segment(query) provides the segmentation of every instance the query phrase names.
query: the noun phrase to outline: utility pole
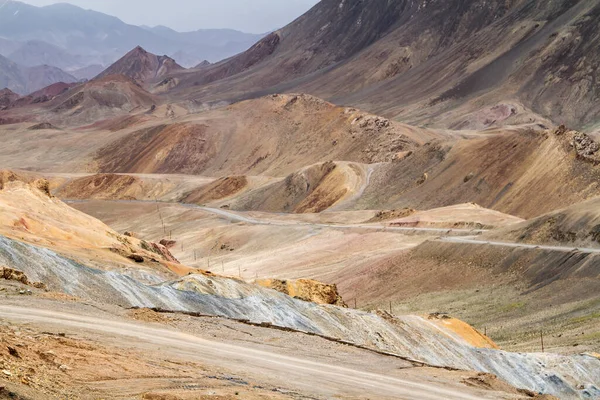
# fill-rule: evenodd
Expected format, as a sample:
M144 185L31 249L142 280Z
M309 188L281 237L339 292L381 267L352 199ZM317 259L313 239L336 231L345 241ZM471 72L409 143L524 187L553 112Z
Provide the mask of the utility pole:
M163 229L163 234L166 235L166 229L160 208L159 203L156 197L155 198L156 205L157 207L157 211L159 215Z

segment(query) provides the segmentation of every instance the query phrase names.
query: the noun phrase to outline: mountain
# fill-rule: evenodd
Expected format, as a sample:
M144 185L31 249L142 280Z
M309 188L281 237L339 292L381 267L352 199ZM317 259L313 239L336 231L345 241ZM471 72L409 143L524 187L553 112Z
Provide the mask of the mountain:
M71 83L78 81L75 77L57 68L46 65L31 67L23 67L0 55L0 87L7 88L19 94L27 94L38 90L57 82Z
M22 68L15 63L8 59L0 55L0 87L9 89L14 92L22 94L26 92L26 87L27 85L22 74Z
M170 28L163 26L157 26L155 27L144 27L145 29L163 37L168 38L174 41L185 42L189 44L202 45L210 45L216 47L220 47L236 43L243 44L248 48L266 35L264 34L250 34L231 29L201 29L196 31L186 32L178 32Z
M23 73L26 80L27 93L35 92L52 84L60 82L65 83L73 83L79 81L75 77L55 67L47 65L43 65L35 67L25 68Z
M58 82L50 85L39 90L22 97L15 99L8 104L8 108L19 107L32 104L40 104L45 103L52 100L58 96L66 92L73 87L77 86L79 83L70 83Z
M22 16L39 16L10 27L20 34L0 43L23 63L64 62L77 76L97 76L86 82L56 83L20 97L31 87L55 80L77 79L54 66L26 66L0 57L0 81L15 88L0 90L0 396L20 399L81 398L200 399L209 391L218 398L600 399L600 129L597 129L600 0L324 0L286 27L264 36L242 54L214 63L196 62L192 48L226 47L240 38L236 31L178 33L165 27L131 28L139 37L175 44L164 52L136 44L115 62L105 62L120 50L101 32L124 32L123 24L64 4L10 15L0 23L0 30ZM73 48L98 42L86 55L66 50L57 39L72 41ZM167 54L173 51L197 67L186 69ZM27 36L38 28L48 37L44 40ZM100 60L86 67L71 69L82 60ZM554 123L563 119L582 130Z
M143 128L129 134L101 149L96 156L94 162L100 172L115 173L181 173L205 175L220 174L239 174L285 176L305 166L332 160L342 160L367 163L393 160L398 152L414 150L425 138L436 137L434 133L394 123L375 116L331 104L308 95L288 95L284 96L270 96L241 103L231 106L229 118L222 118L219 112L204 114L201 123L184 122Z
M250 34L230 29L205 29L189 32L178 32L165 26L158 26L146 29L162 37L188 45L176 52L171 52L167 53L185 67L192 67L205 60L212 62L216 62L242 52L249 48L266 35L264 34Z
M158 101L151 94L147 92L134 80L124 75L107 75L93 80L73 88L53 99L48 105L52 112L53 122L63 125L67 122L84 124L124 114L135 112L146 112Z
M88 80L93 78L102 73L105 69L104 65L97 64L93 64L86 67L70 71L68 72L75 77L80 80Z
M540 0L524 1L454 1L424 3L402 0L392 2L383 0L346 2L323 0L307 13L284 28L269 35L247 51L196 73L182 75L178 87L172 91L190 99L200 96L207 101L230 101L276 92L305 92L339 103L352 105L410 123L453 128L480 128L505 124L549 120L578 128L593 127L600 116L600 108L594 94L600 89L595 79L594 61L600 58L599 39L594 33L600 21L600 1L592 0L544 2Z
M127 24L117 18L101 13L84 9L68 4L58 4L42 7L36 7L16 1L8 1L0 10L0 37L13 44L9 47L0 45L0 50L4 47L16 53L14 61L27 65L33 65L45 63L69 70L76 69L93 64L109 65L138 45L143 47L156 54L186 54L186 61L190 67L205 59L216 61L229 57L251 46L262 35L248 34L231 30L203 30L194 32L180 33L165 27L145 28ZM15 48L14 42L26 43L21 49Z
M0 110L1 110L7 107L19 98L20 96L9 89L4 89L0 90Z
M103 72L99 74L97 78L102 78L111 75L116 75L121 74L133 79L139 83L143 83L160 78L170 73L183 70L183 67L177 64L174 60L167 56L158 56L148 52L138 46L113 64Z
M0 11L0 36L13 40L28 41L42 40L54 46L69 50L73 54L87 54L94 52L105 54L122 54L139 44L158 50L162 47L175 44L136 26L125 24L117 18L93 11L84 9L68 4L56 4L43 7L37 7L14 1L9 1Z
M14 41L6 39L0 37L0 55L4 55L6 56L17 50L22 44L16 41Z
M82 61L81 58L73 55L61 48L39 40L30 40L8 55L8 58L20 65L28 67L42 65L49 65L63 69L81 65Z

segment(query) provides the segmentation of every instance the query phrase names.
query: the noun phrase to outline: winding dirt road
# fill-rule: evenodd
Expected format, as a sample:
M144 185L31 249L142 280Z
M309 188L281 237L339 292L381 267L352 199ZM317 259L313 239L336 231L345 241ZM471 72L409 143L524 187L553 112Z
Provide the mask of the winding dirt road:
M222 218L233 222L242 222L254 225L293 226L308 226L318 228L353 229L358 229L374 231L424 233L446 235L456 234L461 235L477 235L487 232L486 230L470 229L427 228L409 227L390 227L378 224L331 224L307 222L294 220L286 221L264 218L258 218L246 216L241 213L234 212L222 209L199 206L194 204L161 202L160 204L175 204L182 207L200 210L217 215ZM109 202L117 203L142 204L155 203L154 201L144 200L109 200ZM90 200L74 200L64 199L63 201L68 204L86 203Z
M351 229L358 229L376 231L411 233L424 233L434 235L440 235L437 241L457 243L486 245L502 247L532 249L538 249L565 252L576 252L590 254L600 254L600 248L591 248L560 246L543 245L507 242L479 240L476 236L488 232L487 230L467 229L455 229L411 227L389 227L377 224L330 224L307 222L294 220L286 221L264 218L259 218L246 216L241 213L233 212L228 210L206 207L191 204L181 203L175 203L183 207L197 209L214 214L224 219L234 222L241 222L256 225L287 226L308 226L318 228ZM117 201L111 200L112 202L123 203L153 203L152 201L136 200L121 200ZM83 203L88 202L87 200L65 200L66 203ZM164 203L167 204L176 204L174 203Z

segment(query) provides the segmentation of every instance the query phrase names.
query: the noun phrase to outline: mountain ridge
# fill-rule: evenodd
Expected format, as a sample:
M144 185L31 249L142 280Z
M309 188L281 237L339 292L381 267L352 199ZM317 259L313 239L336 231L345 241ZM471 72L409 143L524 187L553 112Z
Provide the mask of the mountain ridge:
M13 62L7 58L0 55L0 88L7 88L20 95L25 95L39 90L58 82L71 83L79 81L75 77L56 67L45 65L41 65L30 67L24 67Z
M508 1L390 2L383 1L342 3L332 0L324 0L291 24L271 34L243 53L194 73L180 74L179 85L171 89L171 94L191 99L202 97L204 102L237 101L272 93L305 92L339 104L346 104L407 123L444 128L460 126L466 129L525 123L563 123L578 129L596 126L600 111L592 93L600 89L595 83L593 61L599 59L594 28L600 20L600 4L599 0L559 1L548 4L539 0L528 2L517 0ZM491 119L486 125L478 122L490 108L508 106L517 111L508 121ZM570 98L569 102L558 104L556 98Z
M234 55L252 45L261 35L249 34L233 30L200 30L192 32L178 32L171 29L141 27L128 24L113 16L67 4L58 4L42 7L38 7L12 0L0 9L0 36L5 42L0 44L0 49L5 48L7 53L15 53L21 62L28 58L21 54L26 50L27 42L32 41L45 42L46 47L54 46L68 55L60 59L56 54L52 55L60 65L54 65L64 69L73 70L94 64L109 65L138 45L158 54L166 54L172 57L178 53L186 54L187 62L186 66L190 67L205 59L213 62Z

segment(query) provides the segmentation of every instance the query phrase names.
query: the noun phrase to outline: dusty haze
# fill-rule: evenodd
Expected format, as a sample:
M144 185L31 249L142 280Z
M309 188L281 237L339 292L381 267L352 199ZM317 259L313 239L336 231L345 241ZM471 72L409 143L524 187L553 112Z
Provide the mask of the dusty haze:
M200 29L230 28L252 33L264 33L282 27L302 14L317 3L317 0L256 0L252 1L240 0L174 0L167 3L157 0L71 0L67 1L45 0L26 0L25 3L37 6L43 6L59 3L69 3L83 8L101 12L118 17L129 24L154 26L163 25L179 31L190 31Z

